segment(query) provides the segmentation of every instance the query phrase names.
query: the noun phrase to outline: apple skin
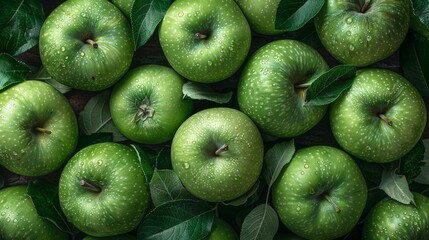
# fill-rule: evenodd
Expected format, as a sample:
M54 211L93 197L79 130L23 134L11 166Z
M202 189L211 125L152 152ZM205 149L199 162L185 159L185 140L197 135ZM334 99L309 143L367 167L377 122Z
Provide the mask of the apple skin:
M386 58L393 54L399 47L404 40L408 31L410 19L410 0L378 0L366 1L346 0L342 1L334 0L327 0L322 9L314 19L316 30L321 41L324 46L331 55L344 64L349 64L357 66L366 66ZM368 7L364 7L364 2L369 2ZM361 9L366 9L362 13Z
M344 235L350 231L357 223L365 206L367 195L367 189L365 181L360 170L352 158L345 152L336 148L325 146L314 146L312 147L304 148L297 151L289 164L283 168L272 189L273 207L277 212L282 223L289 229L296 234L307 239L334 239ZM328 199L334 203L336 207L330 203Z
M117 7L105 0L70 0L62 3L47 17L41 28L39 44L41 61L49 74L58 82L76 89L95 91L106 89L111 86L121 78L129 68L133 57L134 48L130 24L128 20ZM87 38L96 41L98 48L88 43Z
M54 224L47 220L40 217L37 212L31 199L27 194L27 186L21 185L19 186L13 186L5 188L0 191L0 239L5 240L25 239L44 240L66 240L69 236L54 225Z
M124 15L128 18L130 18L132 6L134 2L134 0L111 0L111 1L115 6L121 10Z
M237 234L234 230L228 223L221 219L217 217L215 217L212 227L211 232L204 240L238 240L239 238Z
M173 169L177 174L187 190L195 196L201 199L211 202L220 202L234 199L246 193L254 184L257 180L261 172L263 161L263 144L261 136L257 128L251 120L244 114L236 109L226 108L209 108L196 113L187 119L178 129L173 139L171 149L171 158ZM220 150L226 144L227 148L224 151Z
M327 110L327 106L310 106L305 104L305 88L297 89L296 85L311 83L315 78L328 70L329 68L322 56L315 50L306 44L293 40L277 40L263 46L254 53L245 65L238 83L237 96L240 109L251 118L262 131L270 135L281 137L292 137L300 135L306 132L316 125L323 117Z
M136 142L150 144L159 144L171 140L180 124L192 114L193 106L192 100L183 98L182 90L184 79L172 69L168 67L157 65L146 65L131 70L115 87L112 92L110 100L110 108L113 121L123 135L129 139Z
M41 176L53 172L65 164L65 163L71 156L76 148L78 136L78 125L76 117L70 104L64 96L49 84L40 81L28 80L21 83L14 85L0 93L0 164L10 171L20 175L31 176Z
M232 0L177 0L172 3L167 12L160 26L159 35L160 44L165 55L171 66L181 75L190 80L198 82L209 83L217 82L225 79L233 75L240 67L247 56L250 47L251 39L251 30L245 17L236 3Z
M144 174L141 168L137 155L134 150L127 146L121 144L107 142L109 143L100 143L88 146L76 153L65 166L61 174L59 182L59 196L61 208L69 221L86 234L97 237L101 237L117 235L126 233L136 228L142 219L149 202L149 192ZM81 185L83 180L99 189L99 192L90 189Z
M124 234L122 235L118 235L107 237L99 237L87 236L82 239L83 240L134 240L138 239L134 236L129 234Z
M267 0L263 1L257 0L235 0L236 2L242 10L247 19L252 30L260 34L267 35L277 35L285 32L284 30L280 30L275 28L275 24L277 9L281 0Z
M418 92L405 78L398 74L386 69L377 69L363 69L358 71L351 88L342 95L331 105L330 114L330 122L333 135L342 148L354 156L366 161L382 163L390 162L400 158L410 151L418 141L422 135L427 122L427 114L425 104ZM379 116L383 114L391 121L392 127Z
M418 193L413 193L415 202L415 207L413 204L407 205L398 202L388 197L385 198L376 204L371 210L364 222L363 233L362 239L367 240L397 239L398 240L424 240L428 239L429 233L429 199L426 197Z

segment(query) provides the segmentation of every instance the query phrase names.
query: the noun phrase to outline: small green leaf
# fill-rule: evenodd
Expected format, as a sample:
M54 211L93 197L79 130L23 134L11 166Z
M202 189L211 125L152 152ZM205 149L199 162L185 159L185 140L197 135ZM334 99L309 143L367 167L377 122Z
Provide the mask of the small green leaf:
M30 71L30 69L25 63L18 61L8 54L2 53L0 53L0 90L12 85L26 80L27 76L27 75Z
M155 169L153 176L150 182L150 190L152 201L156 207L161 205L169 201L184 199L191 199L192 195L185 189L176 173L172 170L168 169L163 169L161 170Z
M172 1L173 0L135 0L132 7L131 12L131 18L132 32L134 40L135 46L135 50L142 46L147 42L154 32L156 28L163 18L166 12Z
M423 163L425 151L425 147L422 141L419 141L408 153L399 160L401 164L400 165L400 169L399 174L404 175L408 181L409 182L410 182L416 178L421 173L421 169L423 165L425 165L424 161Z
M136 145L132 144L131 145L132 149L133 148L137 155L140 163L140 165L145 176L146 182L148 185L151 180L154 173L154 170L152 166L148 155L143 149Z
M168 202L157 207L144 217L137 231L138 239L143 240L149 239L153 240L176 239L201 239L205 237L210 233L214 219L214 209L210 204L201 201L187 200L177 200Z
M258 240L273 239L277 231L279 226L279 222L278 217L274 209L270 205L266 204L261 204L254 208L245 218L241 228L240 237L241 240Z
M429 139L426 139L422 140L425 150L424 149L424 154L422 162L424 165L422 166L420 174L414 179L414 181L419 183L429 185Z
M42 3L38 0L15 0L13 1L2 1L0 13L0 52L5 52L15 56L20 54L37 45L39 36L40 30L45 18Z
M168 146L164 146L159 152L156 158L156 168L159 169L172 169L171 156L171 148Z
M429 96L429 40L417 34L410 33L405 40L400 49L400 60L399 58L400 65L404 73L405 78L412 83L423 96Z
M295 152L294 140L293 139L289 141L276 144L270 149L266 152L264 159L265 160L264 164L263 175L270 188L273 185L280 173L284 166L290 162Z
M315 0L281 0L278 7L276 15L276 21L275 23L276 29L283 29L287 31L295 31L299 29L316 16L318 12L322 9L325 1Z
M58 194L58 186L45 180L39 179L40 180L29 181L27 189L27 193L30 197L36 209L39 216L50 221L61 230L70 234L73 234L77 232L76 228L72 224L68 222L60 206Z
M429 2L426 0L412 0L411 2L412 4L413 14L411 17L410 28L424 36L429 40Z
M306 101L308 105L327 105L331 103L337 99L342 93L344 91L351 87L357 69L355 66L345 65L337 65L321 75L316 79L314 80L306 91ZM345 81L341 81L342 78Z
M383 170L381 182L379 188L383 190L388 196L395 200L404 204L408 204L413 203L414 205L414 198L412 193L409 188L408 182L405 176L396 174L397 168L397 162L392 162L394 163L385 164Z
M78 151L90 145L97 143L107 142L111 142L113 141L113 137L112 133L93 133L95 134L87 135L83 135L85 134L80 135L78 139L78 143L76 149L76 151Z
M199 83L188 81L183 86L182 90L185 97L188 97L195 100L206 100L221 104L227 103L231 100L233 93L234 92L220 93L214 92L214 90L207 84Z
M246 204L249 199L256 194L258 190L260 185L261 185L259 179L248 192L241 196L235 199L225 202L222 203L225 205L236 206L240 206Z
M46 69L42 66L36 73L29 76L29 79L43 81L51 85L55 88L60 92L64 94L72 90L72 88L63 84L60 83L54 79L47 73Z

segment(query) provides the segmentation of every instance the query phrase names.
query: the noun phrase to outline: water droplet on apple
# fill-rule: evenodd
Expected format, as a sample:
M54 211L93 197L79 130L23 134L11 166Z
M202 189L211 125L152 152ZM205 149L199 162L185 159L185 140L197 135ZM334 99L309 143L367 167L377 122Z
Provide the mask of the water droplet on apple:
M189 169L190 167L189 163L184 163L184 167L185 169Z
M372 37L371 36L367 36L367 41L371 41L372 39Z
M81 16L84 17L87 15L85 13L81 13Z
M355 47L352 45L349 46L350 51L354 51Z
M61 47L61 51L65 52L63 51L65 51L65 47L63 47L65 46Z
M351 36L351 31L348 31L345 33L349 36Z
M1 215L3 216L7 213L4 212L2 212Z
M67 56L65 58L67 61L69 57Z
M297 207L296 210L299 211L302 209L299 207Z
M353 19L351 18L347 18L346 22L349 24L351 24L353 21Z
M212 61L208 61L208 65L211 66L213 64Z
M308 164L306 164L305 163L304 168L308 169L306 168L309 168Z
M301 175L304 175L305 174L304 171L301 171Z
M212 161L208 164L211 166L215 165L214 164L214 162Z
M82 51L80 54L81 57L84 57L85 55L84 51L83 53Z
M13 221L14 223L18 223L16 222L19 220L15 219Z
M62 64L62 67L65 68L67 66L64 64Z
M97 162L97 166L98 164L99 166L103 164L104 163L100 160L98 160Z
M183 17L184 15L184 13L183 12L179 12L178 15L179 17Z
M9 222L10 222L10 218L7 218L6 221Z

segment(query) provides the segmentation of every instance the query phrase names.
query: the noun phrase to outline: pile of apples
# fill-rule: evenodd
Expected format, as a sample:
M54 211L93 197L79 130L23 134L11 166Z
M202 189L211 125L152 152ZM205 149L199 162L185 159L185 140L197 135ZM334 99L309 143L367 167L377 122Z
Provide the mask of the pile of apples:
M321 10L311 20L324 49L317 49L297 39L287 38L285 28L276 27L279 6L288 6L285 0L195 0L149 1L138 10L132 0L69 0L63 2L49 14L41 27L38 44L41 62L48 75L58 83L52 84L36 79L28 79L0 90L0 165L9 172L30 180L23 184L9 184L0 190L0 239L293 239L336 239L357 234L364 239L429 239L429 197L413 191L407 205L387 192L378 203L368 206L369 184L361 166L383 167L383 178L388 167L411 152L421 141L427 122L427 108L420 91L401 74L376 65L397 52L409 32L413 8L410 0L309 1L305 4L320 4ZM106 100L85 107L85 111L101 111L102 121L110 121L120 140L82 131L84 122L58 85L75 91L100 93ZM138 64L134 56L138 46L136 34L156 28L165 63ZM321 144L311 146L295 146L293 139L313 129L326 117L337 145ZM168 6L159 23L148 13L144 20L132 16L140 11L160 7L155 4ZM232 86L232 94L211 90L213 86ZM251 42L256 38L264 38L264 43L256 47ZM53 175L58 176L52 184L41 180ZM242 217L227 219L229 211ZM201 99L215 101L204 106ZM137 20L145 21L146 25L134 25Z

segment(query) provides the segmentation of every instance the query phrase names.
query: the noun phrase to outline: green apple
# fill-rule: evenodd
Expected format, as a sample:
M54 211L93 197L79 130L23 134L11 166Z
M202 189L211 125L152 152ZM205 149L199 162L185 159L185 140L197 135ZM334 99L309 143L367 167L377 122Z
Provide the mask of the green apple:
M184 120L191 115L193 108L192 100L183 98L182 88L184 81L182 77L169 67L154 65L146 65L131 70L115 87L112 92L110 102L110 109L113 121L123 135L129 139L136 142L150 144L158 144L168 141L172 139L177 129Z
M20 175L31 176L40 176L53 172L63 166L73 153L77 144L78 134L78 127L76 117L70 104L64 96L49 84L39 81L29 80L18 84L14 85L0 93L0 164L12 172Z
M350 231L357 223L365 206L367 195L367 189L365 181L360 170L354 161L348 154L341 150L327 146L314 146L298 150L288 165L283 168L272 190L273 206L277 212L282 223L289 229L296 234L307 239L334 239L344 235Z
M284 30L280 30L275 28L275 24L277 11L278 5L279 7L280 0L267 0L263 1L259 0L235 0L236 2L242 10L247 19L252 30L258 33L265 35L276 35L285 32Z
M18 186L13 186L0 190L0 239L5 240L30 239L39 240L55 240L68 239L68 235L55 226L53 223L40 217L37 212L30 197L27 194L27 188L23 185Z
M111 236L126 233L136 228L142 219L149 202L149 192L146 180L138 159L137 155L133 149L127 146L121 144L108 142L95 144L86 147L75 154L66 165L61 174L59 182L59 198L61 207L69 222L75 225L81 231L89 235L97 237Z
M263 160L263 144L261 136L257 128L251 120L244 114L236 109L226 108L209 108L196 113L187 119L178 129L173 139L171 149L171 158L173 169L178 175L187 190L197 197L204 200L212 202L220 202L234 199L246 193L256 182L261 172Z
M424 101L417 90L402 76L389 70L383 69L363 69L358 71L350 89L341 96L331 105L330 114L330 122L334 137L343 148L352 155L369 162L377 162L379 163L390 162L400 158L410 151L419 140L423 132L427 122L427 112Z
M314 21L318 35L322 43L331 55L341 62L347 64L359 66L366 66L386 58L393 54L399 47L405 38L409 28L410 16L410 0L346 0L342 1L334 0L327 0L322 9L315 18Z
M320 121L327 111L327 106L312 106L306 105L305 98L305 92L309 85L314 81L316 77L327 71L329 68L322 56L315 50L306 44L293 40L278 40L267 44L256 51L251 57L246 64L239 80L237 92L237 96L240 109L250 117L262 131L268 134L280 137L293 137L304 133L313 127Z
M214 220L210 234L203 240L238 240L239 238L237 234L233 228L226 222L220 218L216 217Z
M68 0L59 5L46 19L41 29L39 44L40 58L46 70L54 79L63 84L77 89L94 91L108 88L120 79L127 71L133 58L134 48L130 25L128 19L111 2L104 0Z
M111 0L111 1L115 6L121 10L124 15L128 18L130 18L132 6L133 6L134 0Z
M363 230L363 239L366 240L398 239L396 240L427 240L429 235L429 198L417 193L413 193L415 204L406 205L396 201L388 197L385 198L379 202L373 207L365 220Z
M159 40L163 51L170 65L180 74L189 80L208 83L221 81L233 75L240 67L244 61L249 51L251 39L251 32L247 20L234 0L175 0L169 8L160 26L159 35Z
M138 239L134 236L129 234L121 234L123 235L118 235L107 237L99 237L87 236L81 240L134 240Z

